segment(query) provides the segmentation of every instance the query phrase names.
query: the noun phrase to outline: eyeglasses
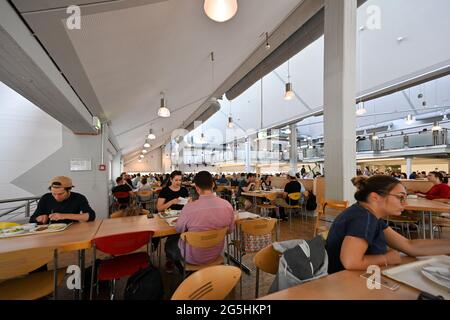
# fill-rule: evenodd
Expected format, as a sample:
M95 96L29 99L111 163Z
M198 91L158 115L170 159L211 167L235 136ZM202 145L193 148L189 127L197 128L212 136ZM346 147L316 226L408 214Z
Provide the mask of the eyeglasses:
M406 203L407 197L406 195L391 194L387 194L395 197L402 203Z

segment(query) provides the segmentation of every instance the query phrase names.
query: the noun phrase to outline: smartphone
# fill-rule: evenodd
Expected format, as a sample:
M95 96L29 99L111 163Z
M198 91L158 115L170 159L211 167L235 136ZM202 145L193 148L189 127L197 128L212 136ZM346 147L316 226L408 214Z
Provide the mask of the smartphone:
M379 283L382 286L392 291L395 291L399 289L400 287L401 286L397 283L383 276L380 276L380 282L382 283ZM369 278L374 275L372 274L374 273L363 273L365 274L361 274L361 277L368 279ZM375 281L375 283L377 283L379 282Z

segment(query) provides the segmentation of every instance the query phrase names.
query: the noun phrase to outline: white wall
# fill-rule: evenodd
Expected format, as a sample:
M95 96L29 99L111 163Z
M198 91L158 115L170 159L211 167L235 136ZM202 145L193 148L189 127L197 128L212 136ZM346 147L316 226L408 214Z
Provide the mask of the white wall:
M101 162L101 135L76 135L28 101L0 82L0 137L0 148L5 151L0 154L0 199L33 196L40 196L48 191L48 182L53 176L64 175L71 177L75 186L74 191L84 194L99 217L108 217L108 188L107 183L108 171L99 171L98 166ZM92 171L70 172L70 160L75 158L92 159ZM107 151L105 146L105 156Z
M124 171L129 172L167 172L163 170L162 163L161 148L157 148L147 154L140 163L137 158L125 164Z

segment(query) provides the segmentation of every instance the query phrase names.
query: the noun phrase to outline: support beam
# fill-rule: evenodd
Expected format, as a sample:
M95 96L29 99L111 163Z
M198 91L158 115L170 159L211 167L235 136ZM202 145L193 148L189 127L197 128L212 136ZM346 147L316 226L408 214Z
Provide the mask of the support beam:
M354 188L350 181L356 172L356 157L355 128L356 118L355 111L356 81L356 18L357 0L325 0L324 62L324 106L325 170L326 183L325 198L340 200L353 200Z
M291 130L289 142L290 144L290 152L289 150L290 158L290 167L289 165L290 170L294 170L296 173L298 170L297 168L298 164L298 160L297 137L296 124L291 124L290 127L290 132Z
M412 158L410 157L406 157L406 174L408 179L409 177L412 172Z
M251 144L250 139L251 138L247 137L245 139L245 172L248 173L252 172L251 163Z

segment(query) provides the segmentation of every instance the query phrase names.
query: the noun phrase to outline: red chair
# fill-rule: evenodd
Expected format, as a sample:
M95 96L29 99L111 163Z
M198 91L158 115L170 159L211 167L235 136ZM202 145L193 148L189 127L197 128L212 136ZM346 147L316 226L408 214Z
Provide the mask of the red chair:
M143 252L131 253L145 245L149 244L154 233L153 231L143 231L139 232L134 232L96 238L92 240L93 250L93 266L95 265L97 249L113 256L110 260L101 260L97 268L97 294L98 292L98 281L103 280L107 280L111 281L111 288L110 297L113 301L115 292L115 281L125 276L131 275L140 270L149 267L149 257L148 252ZM94 268L92 268L90 299L92 300L94 272Z
M125 191L120 191L118 192L114 192L113 195L115 199L113 211L119 210L125 208L121 206L125 205L127 207L129 206L131 197L130 198L130 193ZM127 201L121 202L120 199L127 199Z

